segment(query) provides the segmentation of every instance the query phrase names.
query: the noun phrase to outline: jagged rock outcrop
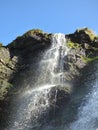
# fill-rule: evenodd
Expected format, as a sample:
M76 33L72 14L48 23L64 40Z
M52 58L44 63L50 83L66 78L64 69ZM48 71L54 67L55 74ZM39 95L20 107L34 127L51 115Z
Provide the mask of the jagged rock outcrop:
M17 38L10 44L5 47L1 47L0 50L0 101L7 93L7 89L8 89L12 86L13 88L12 80L13 80L15 75L17 75L20 71L25 70L30 67L30 63L31 65L34 58L37 58L38 54L45 50L50 44L50 34L42 33L41 30L33 30L29 31L22 36Z
M69 74L70 72L72 77L73 75L73 77L77 75L79 75L77 76L81 75L81 70L91 62L92 62L97 59L98 59L98 36L95 35L91 30L87 28L82 28L84 29L77 30L72 34L70 34L66 35L67 42L69 49L70 47L70 52L67 58L68 59L65 59L66 62L69 69Z
M11 98L10 98L13 94L14 96L15 97L21 90L22 89L29 85L30 80L32 85L33 82L34 84L35 76L32 77L33 74L34 76L37 70L37 60L40 60L40 57L45 50L50 46L50 38L51 34L48 34L44 33L40 30L30 30L22 36L16 38L13 42L6 46L1 46L0 49L0 124L4 123L5 124L7 124L3 122L6 122L9 112L7 110L8 106L10 106ZM6 116L5 118L4 116L5 114ZM24 83L24 87L23 85ZM1 128L1 125L0 126Z
M7 93L9 88L10 89L12 86L11 82L10 84L10 79L14 77L12 75L16 70L16 65L18 62L18 61L17 57L14 56L11 60L10 56L10 52L8 48L2 47L0 49L0 100L4 99L4 97Z
M0 47L0 104L1 102L0 110L1 112L4 108L4 112L6 113L4 106L10 105L9 104L9 97L12 95L16 95L17 93L21 93L21 92L24 88L29 87L36 81L36 77L40 74L36 71L38 66L37 61L40 61L41 57L42 56L44 51L51 45L51 36L52 34L45 33L40 30L36 29L38 30L31 30L26 33L22 36L18 37L11 43L5 47ZM86 77L81 75L86 72L87 67L88 68L94 67L92 63L98 59L98 36L95 35L92 31L87 28L83 28L85 29L76 30L73 34L69 34L65 35L65 36L67 40L67 45L70 49L69 53L65 58L64 62L65 76L66 81L69 83L69 82L74 83L77 87L78 86L80 85L76 85L78 83L80 83L81 79L85 78ZM58 89L58 95L61 94L63 98L63 93L64 91L68 92L65 90L59 89L59 86ZM54 89L51 90L53 95L55 91L55 86ZM3 118L1 113L0 117L1 119Z

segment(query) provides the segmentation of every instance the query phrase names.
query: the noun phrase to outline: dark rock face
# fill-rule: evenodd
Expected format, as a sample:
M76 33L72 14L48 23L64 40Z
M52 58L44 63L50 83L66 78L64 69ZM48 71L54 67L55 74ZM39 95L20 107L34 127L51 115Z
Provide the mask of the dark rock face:
M51 43L51 34L44 33L40 30L30 30L22 36L19 37L15 39L12 43L5 47L0 47L0 111L4 113L0 114L0 120L1 118L3 122L6 119L3 119L3 115L10 114L6 112L5 106L8 107L11 101L11 96L18 95L15 93L18 93L22 91L26 86L34 84L39 73L37 70L38 65L37 61L40 61L44 51L50 47ZM64 58L65 60L64 64L65 78L68 83L72 83L73 85L78 87L80 83L81 79L85 78L83 74L85 71L85 67L87 70L87 66L91 66L90 69L92 66L91 61L92 63L98 59L98 37L90 30L86 28L83 29L77 30L76 31L76 32L72 34L65 35L65 36L67 40L68 46L70 49L70 53ZM70 94L68 90L60 89L59 88L61 87L51 88L51 104L54 98L55 93L57 93L56 97L57 99L56 105L63 105L59 103L61 103L66 100L67 103L70 99Z
M87 28L82 28L84 29L79 29L75 31L75 33L67 35L65 36L69 38L70 38L72 42L77 43L78 43L82 44L87 43L91 45L93 45L93 41L94 42L96 38L95 35L92 30L91 30Z
M36 77L35 76L31 77L37 72L37 60L41 60L40 59L44 51L50 46L51 34L48 34L40 32L40 30L31 30L23 35L23 36L16 38L12 43L5 47L0 46L0 124L4 125L6 125L6 121L8 116L9 116L10 110L8 110L7 111L8 106L9 108L10 109L10 103L13 97L15 97L20 91L21 90L25 88L29 83L30 82L31 84L34 83ZM6 118L5 116L6 114ZM1 125L0 126L1 128Z
M89 65L89 63L97 59L98 57L98 47L97 49L98 41L95 39L98 39L98 38L91 30L87 28L82 28L84 29L76 30L75 33L66 35L66 38L68 43L68 47L71 49L69 54L68 55L66 59L65 57L65 61L67 64L67 66L71 66L69 68L69 74L70 72L72 77L73 77L81 75L81 71L85 66Z
M69 101L70 97L70 90L68 89L68 85L67 87L65 86L58 85L53 87L52 87L50 91L49 99L51 104L50 105L54 106L54 105L58 108L62 106L63 104L64 106L63 102L66 101L64 102Z

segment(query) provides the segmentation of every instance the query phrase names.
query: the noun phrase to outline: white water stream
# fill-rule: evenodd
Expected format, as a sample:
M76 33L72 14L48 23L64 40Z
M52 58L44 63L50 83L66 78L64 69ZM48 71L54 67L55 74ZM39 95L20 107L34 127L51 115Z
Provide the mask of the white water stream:
M67 54L69 50L66 45L66 41L65 36L64 34L54 34L52 38L52 45L50 49L46 52L40 64L41 68L42 66L41 70L41 74L39 80L40 82L41 80L43 85L43 83L46 84L46 83L53 84L63 84L64 82L64 58ZM41 79L42 77L42 81Z
M78 112L78 117L76 121L71 124L70 129L71 130L98 130L98 72L96 75L96 81L93 85L92 87L92 91L86 96L86 100L85 105L81 106Z
M62 85L66 82L64 76L64 58L67 54L69 50L66 46L66 42L65 35L63 34L54 34L52 38L52 44L50 48L45 52L44 56L41 61L38 69L40 69L41 70L38 78L37 86L33 87L33 89L26 90L25 92L21 93L19 97L18 98L18 102L16 102L18 105L17 109L14 115L14 118L12 115L12 119L13 120L9 121L9 127L5 129L7 130L37 130L36 127L39 127L40 129L40 124L36 123L36 122L41 115L44 115L45 111L49 108L50 104L49 98L50 94L49 93L52 87L56 86L57 85ZM56 99L56 94L55 97Z

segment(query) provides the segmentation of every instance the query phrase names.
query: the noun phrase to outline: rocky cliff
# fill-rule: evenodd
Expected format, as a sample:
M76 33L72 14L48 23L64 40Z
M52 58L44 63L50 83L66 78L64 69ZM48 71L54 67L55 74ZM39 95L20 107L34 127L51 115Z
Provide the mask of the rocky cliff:
M10 105L11 100L11 96L15 95L14 96L14 97L24 89L29 87L33 84L35 83L36 79L39 74L39 72L37 72L38 63L43 55L44 51L48 49L51 44L51 38L52 34L44 33L43 31L36 29L34 29L27 32L22 36L17 37L13 42L6 46L1 46L0 49L0 111L4 113L7 113L5 107L6 106ZM95 35L92 30L91 30L87 28L83 28L83 29L76 30L74 33L65 35L67 41L67 45L70 49L70 53L66 56L64 61L65 79L74 86L74 89L79 88L80 84L84 82L85 78L89 76L94 70L94 65L98 58L98 36ZM0 114L0 119L2 119L3 114Z

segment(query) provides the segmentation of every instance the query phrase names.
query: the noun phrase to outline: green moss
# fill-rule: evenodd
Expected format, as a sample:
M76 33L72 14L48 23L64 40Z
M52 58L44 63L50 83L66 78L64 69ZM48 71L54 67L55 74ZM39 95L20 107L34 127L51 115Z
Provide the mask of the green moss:
M49 37L50 36L46 33L44 33L45 38L48 39Z
M42 30L38 29L34 29L30 30L23 35L28 36L35 34L42 34L44 32Z
M34 29L30 31L33 33L43 33L43 31L39 29Z
M90 29L86 27L87 28L78 29L75 31L79 32L83 31L84 32L88 35L91 41L95 41L94 40L96 36L94 32Z
M5 64L8 64L10 62L10 58L5 58L4 60Z
M76 49L80 47L80 45L78 43L68 42L67 45L68 48L71 48Z
M86 63L89 63L93 61L98 59L98 56L92 58L88 57L85 57L81 56L82 60Z
M3 100L4 99L6 94L8 93L9 89L10 89L14 86L10 83L8 82L5 82L3 86L0 86L0 100Z
M89 34L89 38L92 40L90 41L94 41L95 35L93 31L89 29L86 29L85 32L88 36Z
M92 47L94 51L98 51L98 48L94 47Z

